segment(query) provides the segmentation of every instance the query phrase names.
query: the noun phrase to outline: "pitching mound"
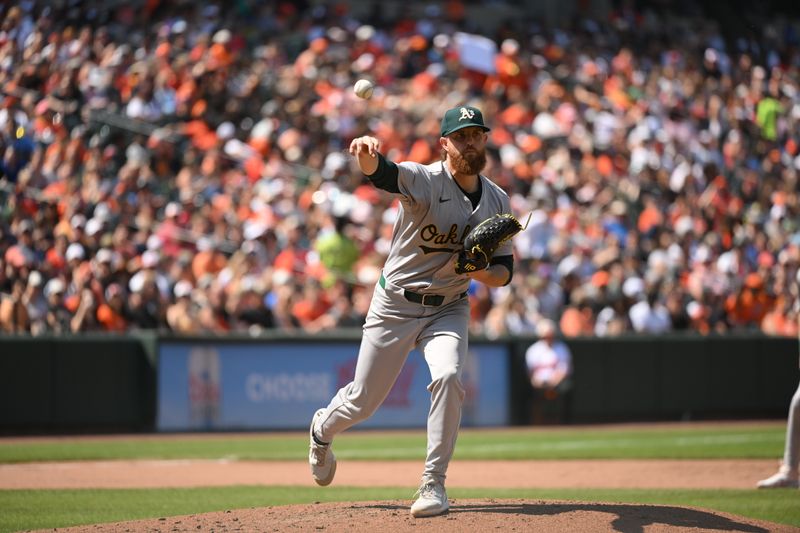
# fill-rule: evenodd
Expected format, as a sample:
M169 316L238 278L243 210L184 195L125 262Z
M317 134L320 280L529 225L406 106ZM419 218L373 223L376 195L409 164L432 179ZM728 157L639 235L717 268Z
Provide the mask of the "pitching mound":
M326 503L233 510L222 512L78 527L58 530L65 532L185 532L280 531L381 532L394 533L410 531L452 532L475 531L554 531L587 532L609 531L630 532L722 531L731 532L790 532L798 529L788 526L742 518L734 515L691 508L669 506L525 500L451 500L450 512L437 518L415 519L409 515L409 501L341 503Z

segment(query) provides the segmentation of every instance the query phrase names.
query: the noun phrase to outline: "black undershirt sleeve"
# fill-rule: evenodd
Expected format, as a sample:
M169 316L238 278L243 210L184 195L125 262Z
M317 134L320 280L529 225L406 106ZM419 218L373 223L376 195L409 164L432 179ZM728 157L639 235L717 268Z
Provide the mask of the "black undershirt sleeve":
M503 285L507 285L510 283L513 276L513 266L514 264L513 255L505 255L503 256L493 257L490 261L489 266L499 264L504 266L509 270L509 275L508 280Z
M400 193L398 182L398 166L393 162L386 160L382 154L378 153L378 167L374 173L366 176L375 187L391 193Z

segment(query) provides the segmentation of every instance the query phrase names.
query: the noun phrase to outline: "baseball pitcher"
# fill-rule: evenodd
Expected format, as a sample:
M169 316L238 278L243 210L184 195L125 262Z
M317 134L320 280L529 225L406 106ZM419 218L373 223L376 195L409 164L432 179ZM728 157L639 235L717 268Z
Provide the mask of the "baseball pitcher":
M401 207L393 229L392 244L379 281L376 285L365 325L353 381L339 390L328 406L315 412L310 427L309 461L314 480L320 485L330 485L336 470L336 460L330 445L336 435L373 414L387 396L411 350L418 346L431 370L431 405L427 422L427 455L417 499L410 508L414 517L435 516L449 509L444 483L459 429L464 391L460 378L467 353L469 310L467 290L472 279L496 288L510 282L514 270L510 238L522 227L511 217L508 194L480 173L486 164L485 148L488 136L481 111L468 105L449 109L442 119L440 143L444 160L428 165L406 162L397 164L383 158L378 139L367 135L353 140L349 149L362 171L375 186L399 197Z

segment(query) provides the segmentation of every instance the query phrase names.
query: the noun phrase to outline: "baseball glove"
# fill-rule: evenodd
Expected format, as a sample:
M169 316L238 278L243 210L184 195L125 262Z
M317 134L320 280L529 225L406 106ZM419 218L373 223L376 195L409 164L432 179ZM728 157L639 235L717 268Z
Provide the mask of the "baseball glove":
M524 229L518 220L511 214L496 214L477 225L466 237L464 241L464 247L459 253L455 262L455 272L461 274L473 272L487 268L495 252L500 245Z

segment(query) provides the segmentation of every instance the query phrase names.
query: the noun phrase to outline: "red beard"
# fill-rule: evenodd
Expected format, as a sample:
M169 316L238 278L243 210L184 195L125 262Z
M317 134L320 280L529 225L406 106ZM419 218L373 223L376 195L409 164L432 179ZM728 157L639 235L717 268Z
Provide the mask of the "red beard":
M477 175L483 170L487 162L485 151L478 151L477 150L464 154L462 154L457 152L449 154L451 162L452 168L457 174Z

